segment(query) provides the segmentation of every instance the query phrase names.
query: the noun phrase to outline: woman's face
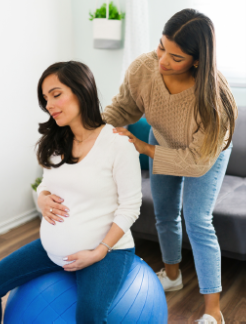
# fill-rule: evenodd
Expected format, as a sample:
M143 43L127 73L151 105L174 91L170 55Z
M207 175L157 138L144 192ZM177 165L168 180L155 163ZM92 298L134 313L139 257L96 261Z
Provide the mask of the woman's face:
M170 41L165 35L163 35L157 48L157 55L159 59L159 70L162 75L177 75L185 73L189 71L192 66L198 64L198 61L194 61L193 57L183 52L180 48L174 41Z
M44 99L47 101L46 108L50 114L55 120L58 126L67 126L67 125L71 126L74 122L81 121L81 116L78 98L72 91L69 87L60 82L56 74L51 74L44 79L42 86L42 91Z

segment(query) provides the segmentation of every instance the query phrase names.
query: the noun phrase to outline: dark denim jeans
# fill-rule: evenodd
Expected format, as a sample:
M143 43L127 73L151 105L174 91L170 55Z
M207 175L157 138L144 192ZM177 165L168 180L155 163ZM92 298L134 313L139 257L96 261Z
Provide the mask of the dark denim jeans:
M76 316L76 322L80 324L83 323L107 323L107 314L112 302L122 285L127 275L132 263L135 253L135 248L129 249L114 250L106 255L104 259L86 268L76 271L77 289L78 296ZM51 272L60 271L64 271L64 269L54 263L50 260L39 239L26 245L0 261L0 297L2 297L9 291L41 275ZM0 320L2 317L2 309L0 304Z
M157 231L161 249L163 262L167 264L175 264L181 262L182 229L181 222L181 209L183 203L183 211L186 228L190 241L192 247L199 284L201 294L208 294L222 291L221 282L221 253L214 227L212 223L213 217L212 213L219 193L229 160L232 148L232 143L227 150L221 152L215 163L209 171L204 175L200 177L184 177L156 174L152 174L153 164L153 160L149 158L150 166L150 176ZM149 139L149 143L153 145L159 145L151 128Z

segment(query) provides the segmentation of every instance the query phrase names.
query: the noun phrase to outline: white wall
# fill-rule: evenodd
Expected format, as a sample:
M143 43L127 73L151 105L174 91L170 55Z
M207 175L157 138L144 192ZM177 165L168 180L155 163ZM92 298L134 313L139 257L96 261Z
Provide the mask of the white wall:
M0 1L0 29L1 49L0 53L1 71L0 89L1 97L1 112L0 143L1 152L0 169L0 234L34 217L36 213L32 199L30 185L36 177L41 175L41 169L38 165L33 146L40 136L37 130L39 122L45 121L47 117L38 106L36 90L38 80L42 72L51 64L57 61L72 59L74 50L72 26L71 0L23 0Z
M73 25L75 44L75 58L88 65L94 75L99 93L100 100L103 107L110 103L113 96L117 94L119 87L119 83L122 65L123 53L123 49L109 50L93 49L92 29L93 27L92 21L89 20L89 11L94 12L96 1L80 0L72 0ZM124 12L125 6L124 0L119 0L121 8ZM97 5L99 5L106 1L99 0Z

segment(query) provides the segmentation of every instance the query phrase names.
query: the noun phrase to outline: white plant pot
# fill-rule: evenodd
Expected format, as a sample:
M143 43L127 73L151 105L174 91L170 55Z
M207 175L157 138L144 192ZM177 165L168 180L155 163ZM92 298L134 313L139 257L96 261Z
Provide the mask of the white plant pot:
M42 217L42 213L37 203L38 197L37 193L36 191L32 189L32 194L36 209L37 209L38 214L41 219Z
M122 25L122 20L110 20L106 18L96 18L94 19L93 20L93 30L94 48L105 49L116 49L121 47Z

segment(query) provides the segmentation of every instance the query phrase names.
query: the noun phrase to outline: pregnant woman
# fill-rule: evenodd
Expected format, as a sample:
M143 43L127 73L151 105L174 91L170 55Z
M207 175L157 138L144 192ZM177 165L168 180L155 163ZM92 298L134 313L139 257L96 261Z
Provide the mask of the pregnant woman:
M94 78L88 67L81 63L72 61L53 64L40 77L38 87L38 97L40 106L49 116L48 122L40 124L39 131L42 135L38 143L38 161L44 168L43 180L38 189L38 203L43 215L39 239L30 243L0 261L0 298L10 290L40 275L55 271L76 271L78 297L76 317L77 323L107 323L107 314L112 301L123 284L134 257L135 248L130 228L139 215L142 196L141 191L141 173L139 159L139 154L126 137L113 134L113 126L103 122ZM2 314L0 308L0 319Z
M226 79L216 68L215 43L215 34L213 24L207 16L192 9L185 9L175 14L165 25L157 50L140 56L129 67L118 95L113 98L112 104L106 107L104 113L105 120L117 128L113 132L129 137L129 141L134 144L138 152L150 156L150 176L157 230L165 269L163 269L157 274L165 291L180 290L183 286L180 268L181 256L182 230L180 217L182 204L186 226L193 252L200 290L205 299L205 311L199 323L224 323L223 317L220 311L221 273L221 252L212 222L212 212L224 177L231 151L231 141L237 115L237 108ZM142 142L121 126L137 122L144 113L151 127L149 143Z

